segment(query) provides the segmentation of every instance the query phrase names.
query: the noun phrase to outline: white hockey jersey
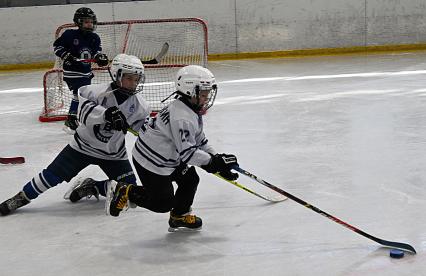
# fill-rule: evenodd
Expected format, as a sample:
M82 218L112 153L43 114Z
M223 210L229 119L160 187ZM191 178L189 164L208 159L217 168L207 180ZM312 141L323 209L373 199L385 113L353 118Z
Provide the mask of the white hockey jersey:
M123 160L128 158L125 145L125 136L122 131L118 131L111 129L111 124L106 122L104 118L105 111L108 107L117 106L126 118L129 125L135 130L139 130L144 123L151 111L147 103L140 94L132 95L119 106L110 84L97 84L80 87L78 95L79 97L79 103L77 116L79 125L75 133L74 138L70 143L71 147L76 150L87 155L108 160Z
M197 166L206 165L210 162L211 158L209 154L215 154L215 150L209 145L207 140L203 131L203 125L202 116L197 114L189 107L179 99L174 101L159 112L155 118L151 118L151 120L141 128L139 135L132 152L133 157L142 167L160 175L170 175L181 162Z

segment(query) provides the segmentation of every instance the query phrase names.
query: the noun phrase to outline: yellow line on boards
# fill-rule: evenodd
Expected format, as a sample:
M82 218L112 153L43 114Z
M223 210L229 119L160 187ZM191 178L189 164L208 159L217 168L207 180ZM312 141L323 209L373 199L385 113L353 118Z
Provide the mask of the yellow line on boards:
M302 49L276 51L254 52L229 53L217 54L208 54L208 61L232 60L235 59L250 59L273 58L299 58L317 56L349 55L374 54L400 52L426 51L426 43L424 44L411 44L389 45L363 46L359 46L336 48L324 48ZM38 62L40 63L18 64L0 64L0 72L13 71L25 71L29 70L52 69L54 64L53 62Z
M237 59L276 58L298 58L316 56L346 55L351 54L374 54L398 52L426 51L426 44L404 44L400 45L388 45L366 46L360 46L337 48L322 48L308 49L288 50L280 51L258 52L227 53L223 54L209 54L208 59L211 61L215 61Z
M0 64L0 72L13 71L21 71L36 70L47 69L45 70L51 69L53 68L54 62L42 62L38 63L20 64L3 64L5 65Z

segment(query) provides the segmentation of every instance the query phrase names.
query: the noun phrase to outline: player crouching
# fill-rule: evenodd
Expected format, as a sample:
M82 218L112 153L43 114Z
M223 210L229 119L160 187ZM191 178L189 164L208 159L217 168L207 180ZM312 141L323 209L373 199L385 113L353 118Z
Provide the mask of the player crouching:
M144 79L144 67L138 57L119 53L113 60L111 70L113 82L94 85L83 86L78 91L79 100L78 115L79 124L72 140L56 157L53 162L23 186L22 190L13 197L0 204L0 215L6 215L27 204L49 189L65 181L68 182L89 165L98 165L111 181L113 180L136 184L136 178L128 158L125 142L125 134L129 127L139 130L150 113L149 106L138 92L142 90ZM106 181L95 181L84 181L71 192L70 200L74 202L86 196L106 196Z
M142 186L112 182L108 190L107 210L111 216L118 216L121 211L126 208L128 202L155 212L163 213L170 211L169 226L169 232L184 230L199 230L202 226L201 218L191 213L191 209L200 179L193 165L200 167L211 173L219 173L224 177L234 181L239 175L231 172L231 166L237 164L237 158L231 154L218 154L209 143L203 131L203 119L201 114L211 105L210 101L216 96L217 88L214 75L207 69L200 66L192 65L182 68L178 71L175 83L177 99L161 110L158 115L142 127L132 152L134 166L142 183ZM175 194L172 182L176 182L177 189Z

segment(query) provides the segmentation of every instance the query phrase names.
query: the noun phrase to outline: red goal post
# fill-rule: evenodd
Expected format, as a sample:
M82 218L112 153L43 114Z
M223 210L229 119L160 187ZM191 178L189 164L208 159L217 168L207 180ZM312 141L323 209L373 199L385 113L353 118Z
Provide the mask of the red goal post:
M142 94L151 106L154 112L158 111L173 99L166 100L163 104L161 101L175 91L174 80L177 70L185 65L194 64L206 67L207 63L208 46L207 25L201 18L177 18L173 19L133 20L106 22L99 22L95 31L101 38L102 51L111 59L120 52L137 56L143 60L149 60L155 57L165 43L169 43L169 49L159 64L145 64L146 79ZM73 95L63 80L62 59L56 58L54 68L45 73L43 79L44 107L38 119L43 122L56 121L66 119L70 103ZM106 68L100 68L92 64L94 76L92 84L112 81ZM76 28L75 24L66 24L61 26L56 30L55 39L61 35L66 29Z

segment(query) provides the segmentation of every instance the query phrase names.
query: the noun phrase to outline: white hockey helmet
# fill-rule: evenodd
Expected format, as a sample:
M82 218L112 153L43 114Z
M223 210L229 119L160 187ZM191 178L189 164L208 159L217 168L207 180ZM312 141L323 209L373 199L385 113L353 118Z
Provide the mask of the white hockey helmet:
M189 65L180 69L177 73L175 85L176 85L176 90L182 92L183 94L191 97L196 96L197 90L211 90L216 83L215 77L210 70L201 66L195 65Z
M198 97L199 91L203 91L207 90L211 92L209 92L209 100L203 108L205 110L209 108L213 103L216 96L217 90L216 80L212 72L208 69L198 65L189 65L182 68L177 72L176 79L175 83L177 91L186 96L193 97Z
M122 54L117 54L112 61L110 70L112 79L116 84L120 86L121 81L123 74L131 74L138 75L140 79L135 91L126 90L125 92L129 94L134 94L138 93L142 91L145 80L144 67L141 61L138 57L132 55Z

